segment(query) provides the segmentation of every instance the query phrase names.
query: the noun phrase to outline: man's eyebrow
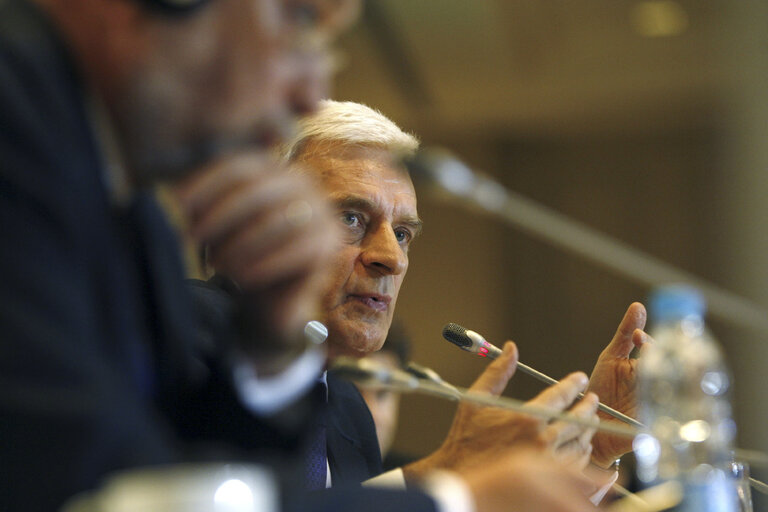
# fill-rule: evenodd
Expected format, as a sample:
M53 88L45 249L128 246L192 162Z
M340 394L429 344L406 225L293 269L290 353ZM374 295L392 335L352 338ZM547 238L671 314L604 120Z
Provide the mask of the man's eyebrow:
M362 196L349 195L336 198L332 198L332 201L338 209L347 209L365 211L370 212L375 210L376 206L374 202ZM422 220L415 216L408 215L398 219L398 224L404 225L410 228L414 231L414 236L420 234L422 230L423 224Z
M371 211L375 209L375 204L370 200L360 196L353 196L349 195L337 198L333 198L333 202L337 208L344 209L351 209L356 210Z

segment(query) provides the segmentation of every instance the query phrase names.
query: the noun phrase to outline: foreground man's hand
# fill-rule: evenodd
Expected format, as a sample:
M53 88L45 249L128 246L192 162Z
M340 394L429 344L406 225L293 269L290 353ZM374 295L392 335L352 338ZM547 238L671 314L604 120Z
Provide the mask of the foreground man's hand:
M435 453L402 468L407 481L414 481L423 477L431 470L438 469L463 470L484 466L497 459L500 452L515 446L527 446L549 457L553 456L577 469L583 469L589 461L592 447L590 443L595 430L559 421L548 422L535 417L502 409L465 404L461 404L458 408L453 424L443 444ZM574 400L587 386L587 378L585 374L578 372L567 376L560 383L545 390L528 403L563 411L585 419L596 419L597 397L588 393L584 399L571 407ZM488 366L469 390L475 392L497 396L501 394L515 370L517 361L517 350L513 343L507 341L501 356Z
M591 375L588 390L597 394L601 402L633 418L637 418L636 389L636 370L637 360L628 358L634 347L642 347L651 338L642 330L645 326L647 314L643 304L633 303L628 308L612 340L600 355ZM617 458L631 450L632 439L602 433L598 433L593 440L593 452L592 459L598 466L607 467ZM621 421L599 411L600 420L624 425Z
M201 247L206 247L210 265L219 273L231 279L242 289L255 323L259 326L261 338L275 337L298 344L304 342L296 334L315 311L322 288L323 269L339 243L336 223L327 204L309 178L290 172L285 166L262 151L231 156L203 169L175 188L186 218L190 236Z
M594 483L579 472L576 468L563 464L538 450L524 449L514 449L497 452L493 460L483 467L459 473L468 485L474 497L477 512L498 512L512 510L546 512L584 512L597 510L586 497L594 491Z

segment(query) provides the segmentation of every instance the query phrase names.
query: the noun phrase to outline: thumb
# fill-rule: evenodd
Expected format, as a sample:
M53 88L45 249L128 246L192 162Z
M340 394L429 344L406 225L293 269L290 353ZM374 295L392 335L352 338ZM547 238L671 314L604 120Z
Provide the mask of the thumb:
M515 372L518 359L518 352L516 346L513 342L509 341L505 343L501 355L489 365L473 384L470 388L470 391L488 393L497 396L502 393L511 377Z

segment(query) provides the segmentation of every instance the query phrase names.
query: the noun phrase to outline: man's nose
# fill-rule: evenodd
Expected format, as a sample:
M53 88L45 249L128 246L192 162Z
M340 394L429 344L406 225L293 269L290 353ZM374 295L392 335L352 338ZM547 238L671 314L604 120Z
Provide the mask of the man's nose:
M397 240L394 232L391 226L387 225L383 225L375 231L370 233L365 237L361 256L363 264L367 267L386 275L390 274L395 275L402 274L407 268L407 255Z

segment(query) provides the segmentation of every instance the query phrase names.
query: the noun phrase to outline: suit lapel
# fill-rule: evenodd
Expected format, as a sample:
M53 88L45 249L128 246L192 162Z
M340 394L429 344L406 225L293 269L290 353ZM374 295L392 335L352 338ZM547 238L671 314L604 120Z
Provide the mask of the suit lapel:
M380 473L381 469L381 459L372 418L362 398L352 384L337 379L330 373L328 379L328 394L327 445L333 485L357 484Z

